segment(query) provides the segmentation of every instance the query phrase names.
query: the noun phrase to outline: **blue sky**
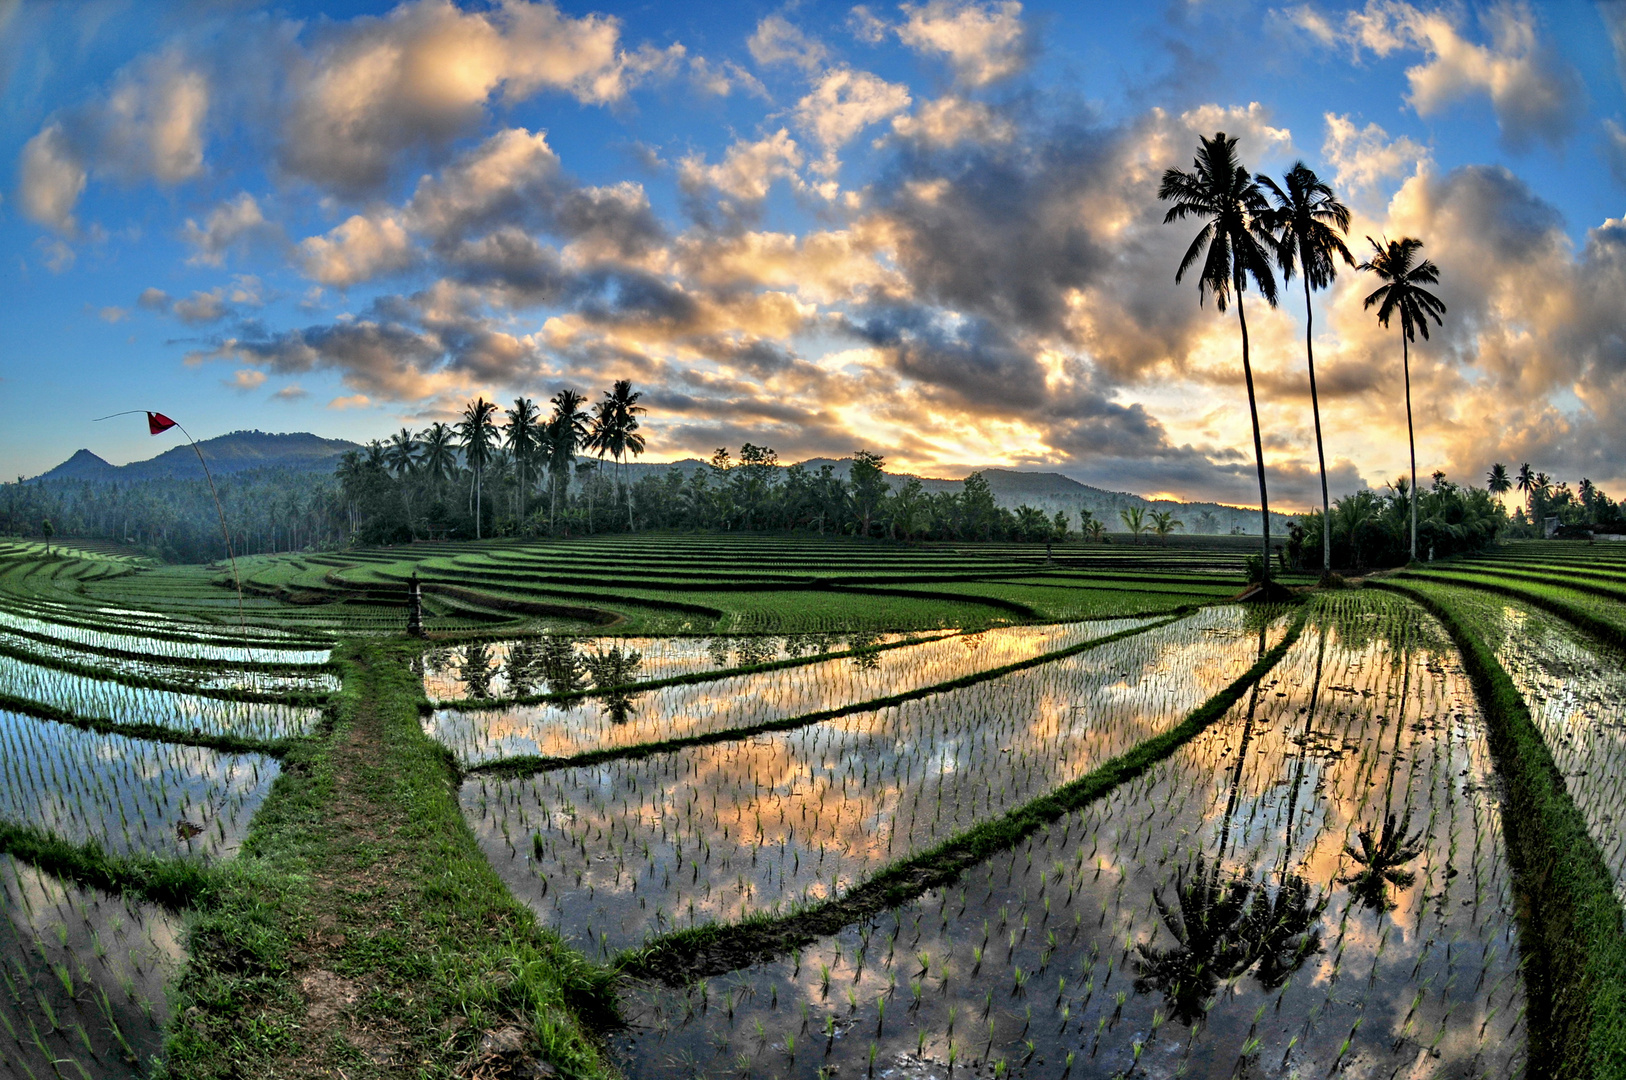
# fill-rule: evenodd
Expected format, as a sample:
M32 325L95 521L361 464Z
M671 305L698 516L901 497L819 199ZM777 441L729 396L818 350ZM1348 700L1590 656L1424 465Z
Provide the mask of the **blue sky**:
M1172 276L1193 226L1162 225L1155 184L1166 167L1189 167L1198 135L1225 129L1251 167L1277 175L1302 158L1356 211L1350 247L1364 255L1367 235L1417 235L1440 266L1448 321L1414 352L1421 469L1477 479L1495 459L1626 489L1626 3L1466 4L1022 3L643 5L419 3L401 4L0 4L0 156L8 165L0 211L7 303L0 311L0 452L8 475L33 475L85 446L118 463L164 449L135 422L88 423L119 408L160 407L201 437L247 426L364 439L450 417L471 395L548 397L567 384L593 394L623 376L646 391L651 459L670 459L752 441L794 458L875 448L900 467L946 476L978 463L1053 468L1104 487L1251 503L1252 466L1235 325ZM1405 464L1398 339L1360 308L1365 276L1348 269L1316 302L1316 347L1334 492L1385 483ZM1249 311L1276 500L1302 507L1316 484L1297 285L1276 311Z

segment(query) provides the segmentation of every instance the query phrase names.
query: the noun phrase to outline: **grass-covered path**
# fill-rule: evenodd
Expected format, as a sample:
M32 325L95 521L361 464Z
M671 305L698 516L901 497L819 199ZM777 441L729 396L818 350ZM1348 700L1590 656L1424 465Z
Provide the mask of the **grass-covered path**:
M422 734L417 711L422 685L408 668L409 647L370 642L345 651L345 681L328 730L296 747L213 903L192 929L192 960L182 980L165 1070L173 1077L438 1077L513 1070L525 1059L547 1060L576 1076L608 1074L582 1020L610 1000L609 976L563 944L513 899L484 859L459 812L449 760Z

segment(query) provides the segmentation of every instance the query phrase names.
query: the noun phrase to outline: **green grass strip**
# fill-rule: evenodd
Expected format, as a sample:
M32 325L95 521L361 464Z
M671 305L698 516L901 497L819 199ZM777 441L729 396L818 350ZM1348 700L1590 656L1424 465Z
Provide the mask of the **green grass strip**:
M0 854L6 854L62 880L115 895L155 903L175 911L208 905L216 893L221 873L198 861L143 855L113 855L94 842L73 843L33 827L0 820Z
M1626 650L1626 629L1615 623L1598 618L1563 600L1540 591L1486 580L1472 576L1467 572L1456 573L1444 572L1406 572L1393 575L1391 579L1464 587L1504 596L1530 604L1557 616L1598 639L1619 649ZM1563 587L1584 591L1582 587L1559 585Z
M1047 653L902 693L746 726L621 747L614 747L557 757L530 755L508 757L466 768L464 773L513 778L545 771L595 764L611 760L633 760L685 748L746 739L762 733L795 729L838 717L881 709L965 687L1066 658L1129 637L1165 627L1189 615L1195 608L1187 607L1169 617Z
M260 740L193 730L189 731L147 722L128 722L81 716L67 710L0 692L0 709L99 733L170 744L204 748L227 753L254 753L280 758L287 754L295 739Z
M1082 776L999 817L980 824L932 848L890 865L843 895L785 914L762 913L728 925L711 924L673 932L617 957L614 964L624 975L658 980L674 985L735 970L782 955L862 920L915 899L931 889L951 883L971 867L1011 847L1060 818L1083 807L1155 765L1223 716L1251 687L1271 671L1301 635L1308 611L1300 608L1283 638L1247 671L1168 731L1149 739Z
M1435 615L1453 639L1488 720L1489 745L1508 790L1502 818L1520 897L1521 945L1535 960L1527 975L1531 1012L1529 1061L1537 1075L1604 1080L1626 1076L1626 946L1622 908L1614 892L1612 878L1520 694L1472 623L1426 590L1389 582L1375 582L1371 585L1404 595Z

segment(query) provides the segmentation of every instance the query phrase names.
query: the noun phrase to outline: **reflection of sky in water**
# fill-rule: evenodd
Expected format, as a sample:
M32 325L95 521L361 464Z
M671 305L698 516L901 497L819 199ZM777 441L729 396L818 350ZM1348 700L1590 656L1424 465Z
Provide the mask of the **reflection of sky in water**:
M269 740L307 733L320 721L321 713L317 708L223 700L184 693L138 687L73 674L0 656L0 692L83 717L126 723L153 723L181 731Z
M0 710L0 818L43 829L74 843L95 840L114 853L147 852L163 855L227 856L237 850L252 816L281 769L275 760L261 755L224 754L209 750L91 732Z
M625 1006L632 1028L616 1041L620 1066L634 1079L735 1075L740 1058L757 1074L812 1080L821 1067L864 1076L874 1042L876 1075L945 1078L951 1045L963 1075L988 1076L999 1059L1033 1077L1059 1077L1071 1052L1073 1076L1306 1077L1424 1077L1512 1076L1521 1071L1525 1047L1523 999L1509 885L1483 732L1465 680L1454 660L1328 637L1314 716L1309 709L1322 638L1308 629L1256 698L1251 725L1248 698L1161 765L1013 849L967 871L958 882L782 960L708 981L705 1009L698 990L634 989ZM1285 872L1303 875L1312 944L1285 981L1262 982L1259 962L1194 994L1204 1022L1191 1026L1179 1019L1178 999L1137 966L1149 950L1176 945L1153 894L1174 905L1173 880L1217 849L1244 727L1249 743L1219 874L1257 896L1280 901ZM1411 887L1388 890L1389 912L1361 904L1344 881L1358 867L1342 850L1393 795L1394 807L1411 806L1424 838ZM1394 789L1387 789L1394 740L1401 688L1409 696ZM1405 618L1383 598L1341 600L1341 604L1376 607L1386 620ZM1296 779L1294 846L1286 849L1287 807ZM1327 685L1340 682L1371 694L1327 694Z
M99 1077L143 1077L147 1068L127 1060L110 1027L111 1022L142 1061L160 1050L168 1011L164 984L178 973L183 956L180 920L155 906L121 900L95 891L70 886L0 854L0 918L10 925L0 931L0 961L13 992L0 995L0 1021L23 1037L9 1040L0 1059L17 1069L17 1076L89 1075ZM66 970L75 983L70 997L56 967ZM30 1038L30 1030L39 1034L43 1050Z
M204 660L223 660L264 664L325 664L331 656L331 649L284 648L263 644L242 644L244 635L254 638L277 635L260 628L241 629L235 626L220 630L218 641L170 640L137 633L123 633L74 625L96 615L81 608L63 608L62 612L68 623L47 621L0 609L0 628L44 635L58 642L96 649L108 649L160 658L186 658ZM167 618L150 612L112 612L136 618L139 623L150 626ZM107 609L97 609L98 613L108 614Z
M1174 724L1253 663L1259 649L1259 636L1240 633L1242 612L1218 607L1181 622L1065 659L891 708L844 717L792 731L505 781L475 776L463 785L463 808L489 856L517 893L567 933L618 948L640 943L648 933L824 897L846 888L885 864L1027 802Z
M600 700L588 698L567 703L480 710L437 710L424 721L427 733L452 749L464 763L476 764L510 756L531 754L554 757L748 726L907 692L1077 644L1151 622L1146 619L1121 619L992 630L969 639L957 636L878 653L874 665L855 663L853 658L830 659L787 668L641 692L632 697L633 711L625 722L616 723Z
M1518 604L1466 590L1452 590L1451 601L1476 615L1488 634L1498 660L1526 702L1563 778L1612 874L1617 894L1626 903L1626 804L1620 787L1626 776L1626 673L1618 659L1550 615Z
M854 648L884 645L911 637L931 637L935 634L866 634L859 636L835 634L766 635L701 637L569 637L578 657L617 650L639 653L640 659L634 678L642 683L712 670L755 665L783 659L807 657ZM452 701L475 697L503 698L516 695L509 663L516 649L534 648L538 639L482 643L473 652L465 645L429 649L423 656L425 694L434 702ZM532 678L533 685L522 688L525 694L553 691L545 681ZM477 670L484 673L484 679L468 678L471 656L478 661ZM483 683L484 692L470 692L473 683Z
M267 673L263 671L221 669L177 664L155 659L140 659L105 655L58 643L48 643L0 631L0 643L38 658L93 668L109 674L164 681L188 689L236 690L260 694L331 694L339 689L338 675L316 669L300 674Z

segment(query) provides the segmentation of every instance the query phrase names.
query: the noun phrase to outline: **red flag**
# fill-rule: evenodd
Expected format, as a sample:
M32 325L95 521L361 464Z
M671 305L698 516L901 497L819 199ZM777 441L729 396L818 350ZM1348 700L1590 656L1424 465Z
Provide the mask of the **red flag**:
M161 413L149 412L145 413L148 417L150 434L157 435L171 428L176 426L176 422Z

